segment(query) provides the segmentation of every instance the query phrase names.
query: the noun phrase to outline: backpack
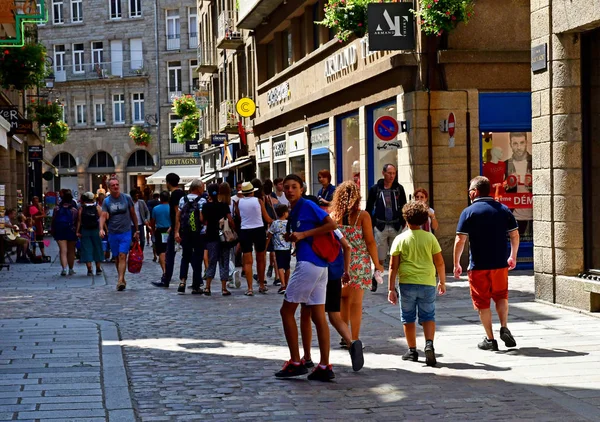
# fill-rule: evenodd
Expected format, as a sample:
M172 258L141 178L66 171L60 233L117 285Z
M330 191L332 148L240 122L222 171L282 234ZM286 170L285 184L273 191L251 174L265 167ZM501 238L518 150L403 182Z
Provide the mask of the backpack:
M96 206L84 206L82 210L81 219L81 226L85 229L97 229L99 226L98 218L99 218L98 212Z
M199 196L190 202L187 195L183 197L184 201L184 204L180 213L180 227L183 234L188 235L197 236L201 234L202 226L200 215L200 209L199 202L202 198Z
M75 231L74 219L71 206L66 207L60 206L57 212L54 222L54 230L62 232L69 231Z
M329 264L328 269L328 280L338 280L342 278L344 271L344 253L342 247L340 247L338 254L334 261Z

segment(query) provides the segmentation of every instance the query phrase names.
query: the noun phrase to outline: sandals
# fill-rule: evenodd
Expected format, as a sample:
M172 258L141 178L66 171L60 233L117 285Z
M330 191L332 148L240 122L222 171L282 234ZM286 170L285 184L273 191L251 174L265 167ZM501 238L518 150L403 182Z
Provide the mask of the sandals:
M248 290L243 294L246 296L254 296L254 294L252 290Z
M259 293L264 294L266 294L268 292L268 288L266 287L262 288L259 288Z
M231 292L227 290L222 290L222 296L230 296L231 294Z
M211 291L209 289L205 288L204 291L204 295L209 296L211 296Z

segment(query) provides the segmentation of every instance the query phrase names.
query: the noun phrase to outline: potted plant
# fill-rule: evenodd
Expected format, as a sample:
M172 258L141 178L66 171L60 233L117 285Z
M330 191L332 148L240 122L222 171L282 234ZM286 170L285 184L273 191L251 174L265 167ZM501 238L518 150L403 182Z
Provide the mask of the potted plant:
M33 88L42 85L49 70L46 66L46 48L41 44L37 43L35 44L27 44L21 47L6 47L0 51L0 87L8 89L22 90L28 88Z
M421 31L428 35L440 36L453 30L458 24L462 22L466 24L474 14L474 0L419 0L420 9L416 11L411 10L417 18L421 26Z
M46 140L51 143L57 145L63 144L66 140L69 132L69 128L67 124L63 121L59 120L50 124L46 128Z
M317 23L334 30L336 36L341 42L346 41L353 35L359 37L363 37L367 32L367 9L369 3L382 2L389 2L393 0L331 0L326 3L324 10L324 19Z
M186 116L174 127L173 132L176 140L180 143L185 143L185 141L191 140L195 139L198 133L199 127L199 113L194 113L194 114Z
M150 133L148 132L142 127L138 125L135 125L130 128L129 135L136 145L141 146L147 147L150 143L151 137Z
M198 110L195 99L192 95L184 95L177 98L173 101L173 105L172 109L176 114L182 118L192 115L198 112Z
M62 105L57 101L53 102L47 101L49 102L35 102L29 106L29 113L33 114L32 120L36 121L42 126L47 126L62 119Z

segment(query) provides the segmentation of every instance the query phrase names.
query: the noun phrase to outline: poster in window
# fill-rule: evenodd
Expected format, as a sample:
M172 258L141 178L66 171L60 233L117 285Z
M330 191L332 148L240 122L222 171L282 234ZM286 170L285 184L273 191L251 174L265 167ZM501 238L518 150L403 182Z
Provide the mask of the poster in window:
M490 180L492 187L492 196L498 201L504 204L511 209L519 225L521 241L532 241L533 217L532 172L532 157L531 152L532 144L531 132L485 132L482 134L483 174Z

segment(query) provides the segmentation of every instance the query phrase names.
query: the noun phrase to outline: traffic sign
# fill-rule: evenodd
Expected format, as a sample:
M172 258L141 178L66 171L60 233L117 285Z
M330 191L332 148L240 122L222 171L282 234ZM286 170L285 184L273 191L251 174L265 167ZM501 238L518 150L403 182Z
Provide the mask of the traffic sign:
M451 138L454 137L455 132L455 128L456 124L455 117L454 113L451 112L448 117L448 133Z
M245 97L239 100L236 104L236 110L241 117L250 117L255 113L256 109L256 105L252 99Z
M375 122L374 127L374 132L378 138L384 141L389 141L395 138L398 134L399 129L398 122L393 117L389 116L382 116Z

